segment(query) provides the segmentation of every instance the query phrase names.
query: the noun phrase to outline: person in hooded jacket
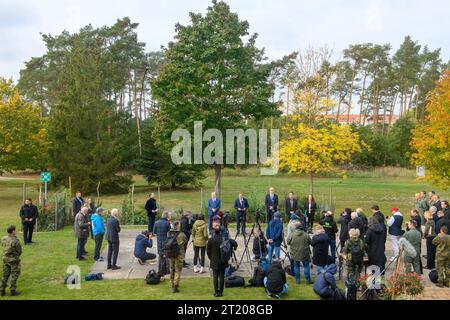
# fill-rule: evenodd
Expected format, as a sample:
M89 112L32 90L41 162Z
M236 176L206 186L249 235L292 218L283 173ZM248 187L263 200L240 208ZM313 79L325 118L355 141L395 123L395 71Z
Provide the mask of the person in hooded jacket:
M270 222L267 228L266 233L266 237L268 241L268 264L271 264L273 253L275 256L278 260L280 257L281 246L283 239L283 225L281 221L281 216L279 212L275 212L273 219Z
M317 229L316 234L312 237L311 244L313 248L313 263L317 268L317 275L319 275L322 270L328 265L328 249L330 245L330 239L323 227L319 226Z
M366 234L365 240L366 248L368 256L369 265L375 265L379 267L381 272L384 270L386 262L385 247L385 241L384 228L376 217L371 217L369 221L368 228Z
M311 253L310 248L311 240L308 234L301 229L301 223L297 222L296 226L296 230L289 235L286 240L287 245L289 245L291 249L291 258L294 262L294 267L293 271L297 284L300 284L301 280L301 275L300 264L302 264L304 268L304 274L308 285L312 283L311 278L310 269Z
M360 238L363 239L364 237L364 224L361 218L359 217L357 212L352 212L351 215L351 220L348 225L349 229L358 229L360 232Z
M203 273L205 264L205 255L206 247L208 239L208 225L203 214L200 214L197 219L193 225L192 230L193 243L194 251L194 273Z
M146 260L152 260L156 259L156 255L154 253L150 253L145 250L148 248L152 248L153 246L153 242L151 234L147 229L137 236L135 240L134 255L138 260L139 264L144 265Z
M282 267L281 261L275 260L270 267L266 272L266 275L264 279L264 284L268 297L272 297L274 296L278 298L283 294L288 292L288 288L285 271Z
M327 211L323 220L322 220L320 224L322 225L324 230L326 234L329 238L329 243L331 254L331 259L334 263L336 259L336 233L338 232L338 228L336 223L334 220L334 216L332 212L331 211Z
M316 294L322 299L328 300L332 299L336 290L340 290L340 295L343 296L343 293L341 289L337 288L336 282L334 276L336 274L337 270L335 263L325 267L323 271L317 276L313 289Z

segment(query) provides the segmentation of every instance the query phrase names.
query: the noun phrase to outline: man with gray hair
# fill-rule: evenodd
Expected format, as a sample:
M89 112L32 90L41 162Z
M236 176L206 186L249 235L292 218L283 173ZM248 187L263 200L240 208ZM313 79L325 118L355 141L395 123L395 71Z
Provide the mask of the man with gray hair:
M106 240L108 241L107 264L107 269L117 270L121 268L117 265L117 261L119 250L119 245L120 243L119 238L119 234L121 230L119 221L118 219L119 213L118 209L115 208L111 210L111 217L107 221L107 229Z
M85 247L89 234L89 228L90 224L87 217L88 209L87 207L83 207L76 215L74 221L74 229L77 240L78 238L77 249L77 254L76 258L81 261L85 260L84 255L86 254Z

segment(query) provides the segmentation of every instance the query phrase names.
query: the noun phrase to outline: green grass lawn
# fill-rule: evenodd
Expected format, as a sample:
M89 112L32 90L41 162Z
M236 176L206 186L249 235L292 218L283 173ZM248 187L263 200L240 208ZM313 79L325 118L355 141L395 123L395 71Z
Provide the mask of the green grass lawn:
M18 284L18 290L24 293L16 299L177 299L214 299L212 295L212 279L204 278L182 278L180 294L172 295L168 281L156 286L147 286L144 280L133 280L82 282L81 290L70 290L63 285L63 279L68 265L79 264L83 275L89 272L92 266L93 241L88 241L87 251L91 253L87 261L81 262L75 261L76 243L71 226L61 231L35 234L34 239L37 243L31 246L24 247L22 259L22 272ZM320 203L323 194L329 198L330 186L336 199L336 208L338 212L347 207L355 208L361 207L369 214L371 205L377 203L386 214L392 206L398 206L402 212L408 213L414 204L414 194L421 190L437 190L445 200L450 195L423 182L419 183L409 177L359 178L338 179L326 178L316 179L315 192ZM222 181L224 209L230 209L239 191L258 193L262 204L265 191L269 186L274 186L282 199L289 190L293 190L297 195L306 195L309 189L309 179L283 175L272 177L261 177L254 171L245 172L237 171L234 175L230 172L225 173ZM0 180L0 235L4 235L6 227L11 224L19 225L20 221L18 214L22 198L22 184L27 183L27 196L38 199L38 177L32 177L26 180ZM161 205L167 209L179 209L198 211L200 206L200 190L162 190L161 195ZM254 300L267 299L263 289L259 288L226 289L223 299ZM310 286L296 285L289 276L290 292L284 297L288 299L317 299ZM137 206L143 206L149 191L155 189L147 187L142 177L135 177ZM120 206L126 195L102 196L102 205L109 209ZM205 181L205 200L213 186L213 178L210 174Z

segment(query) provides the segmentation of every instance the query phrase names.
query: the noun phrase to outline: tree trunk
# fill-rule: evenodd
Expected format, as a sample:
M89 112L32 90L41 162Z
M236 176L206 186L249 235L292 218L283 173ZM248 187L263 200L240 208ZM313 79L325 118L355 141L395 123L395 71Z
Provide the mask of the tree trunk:
M133 98L134 110L136 122L137 129L138 143L139 155L142 156L142 149L141 136L140 117L139 107L137 99L137 77L136 70L134 74L133 94Z
M314 195L312 194L314 194L314 177L312 173L310 175L310 194Z
M356 64L353 71L352 81L349 94L349 104L347 112L347 124L351 123L350 122L350 116L352 104L352 101L353 89L356 76Z
M365 73L364 76L362 90L360 98L361 102L360 103L360 115L359 122L361 125L362 121L363 105L364 103L365 85L366 85L367 73Z
M221 192L221 175L222 165L218 164L217 163L214 167L215 173L215 189L216 195L219 199L220 198Z

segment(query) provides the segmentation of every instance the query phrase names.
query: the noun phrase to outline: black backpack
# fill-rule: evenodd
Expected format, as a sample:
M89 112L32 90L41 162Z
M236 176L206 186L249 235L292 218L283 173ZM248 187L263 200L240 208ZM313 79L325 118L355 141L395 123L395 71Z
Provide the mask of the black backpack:
M361 249L360 242L360 241L355 242L352 242L351 247L351 260L352 264L358 264L358 265L363 263L363 253Z
M436 269L432 269L434 270L431 270L429 274L429 278L431 282L436 284L437 282L438 284L438 274Z
M179 255L180 251L180 247L177 241L177 234L173 234L167 238L164 248L164 253L166 257L171 258L177 258Z
M232 255L232 247L231 243L229 239L223 238L223 240L221 244L220 245L220 259L222 263L227 264L228 264L229 261Z
M264 287L264 279L265 275L261 264L258 264L258 266L254 268L254 270L252 278L248 280L249 284L248 287Z
M147 284L150 285L158 284L162 281L161 280L162 275L154 270L150 270L145 279Z
M225 287L229 288L236 287L242 287L245 285L245 281L243 277L237 276L230 276L225 279Z

